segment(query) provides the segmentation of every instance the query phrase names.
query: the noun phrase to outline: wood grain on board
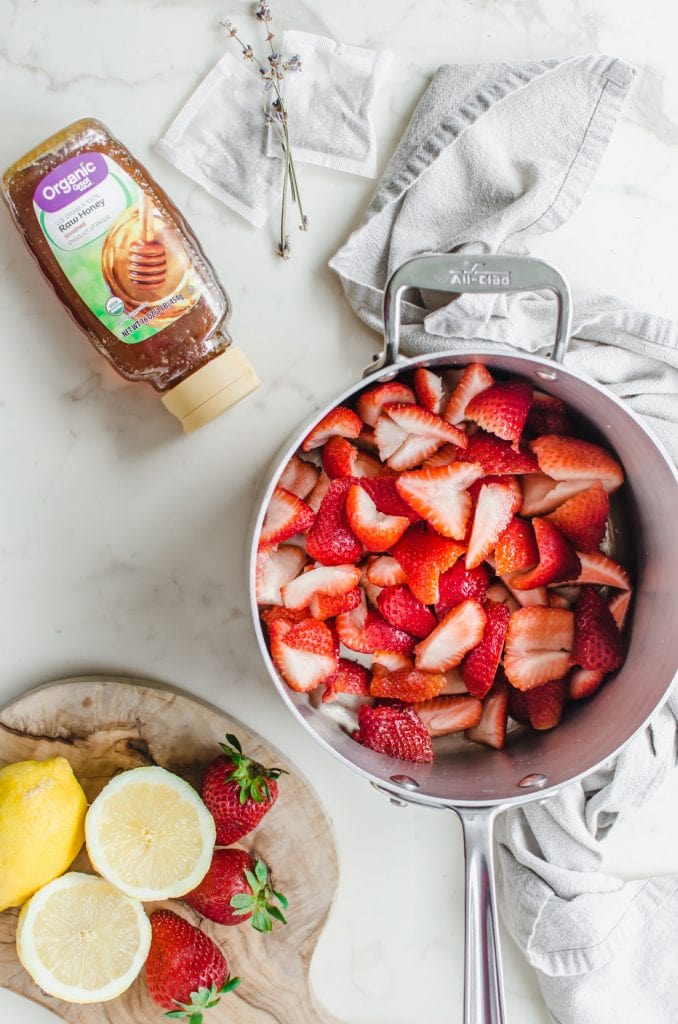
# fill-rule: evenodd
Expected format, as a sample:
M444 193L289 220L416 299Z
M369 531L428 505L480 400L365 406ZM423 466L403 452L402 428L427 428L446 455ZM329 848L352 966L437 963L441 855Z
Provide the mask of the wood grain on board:
M114 773L147 764L161 764L198 786L205 766L217 753L226 732L236 733L246 753L262 763L286 768L290 774L281 778L278 800L257 830L238 844L262 857L272 868L275 884L289 899L288 924L263 937L247 924L229 928L205 921L183 903L169 900L167 904L207 931L224 950L231 972L240 976L242 985L208 1013L213 1024L330 1024L330 1018L315 1005L308 979L311 957L332 905L338 879L337 857L331 826L313 791L290 763L261 739L217 709L181 693L138 680L69 679L34 690L0 711L0 766L20 760L66 756L91 802ZM0 986L38 1002L72 1024L147 1024L162 1019L162 1011L148 998L142 974L124 996L106 1003L78 1005L57 1001L41 992L18 962L14 941L17 911L0 912ZM74 864L74 869L91 870L84 851Z

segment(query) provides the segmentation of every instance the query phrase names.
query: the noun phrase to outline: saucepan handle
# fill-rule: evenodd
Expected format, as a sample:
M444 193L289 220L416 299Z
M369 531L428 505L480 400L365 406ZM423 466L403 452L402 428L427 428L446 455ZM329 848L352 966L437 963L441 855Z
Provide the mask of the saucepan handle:
M465 928L465 973L464 1024L505 1024L503 981L496 904L493 853L493 829L497 808L455 808L462 823L466 864Z
M382 354L365 372L365 376L397 362L400 342L401 316L400 302L403 291L410 287L454 293L472 292L489 293L548 290L554 292L557 300L557 317L556 336L552 359L563 362L571 332L572 312L571 295L568 283L561 273L548 263L528 256L434 254L417 257L406 262L394 272L387 284L384 295L384 349Z

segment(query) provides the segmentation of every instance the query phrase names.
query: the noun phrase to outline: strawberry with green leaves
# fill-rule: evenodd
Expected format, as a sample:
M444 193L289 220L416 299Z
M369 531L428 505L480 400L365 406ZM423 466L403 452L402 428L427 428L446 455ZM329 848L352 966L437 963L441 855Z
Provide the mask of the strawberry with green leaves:
M282 769L265 767L244 755L239 741L233 734L227 734L226 738L230 746L222 744L224 754L214 759L208 767L202 785L202 798L215 821L217 831L216 842L218 846L229 846L253 830L272 807L278 795L277 779L283 774L288 774Z
M288 905L285 896L273 888L270 872L266 864L243 850L231 848L215 850L210 867L205 877L194 890L184 897L185 902L202 916L223 925L237 925L249 920L254 929L262 933L271 932L274 920L286 925L283 911Z

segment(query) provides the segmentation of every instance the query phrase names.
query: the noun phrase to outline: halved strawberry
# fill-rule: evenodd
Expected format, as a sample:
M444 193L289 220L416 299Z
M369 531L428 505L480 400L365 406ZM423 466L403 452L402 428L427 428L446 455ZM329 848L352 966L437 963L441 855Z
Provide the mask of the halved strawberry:
M392 381L378 386L362 394L357 400L356 407L358 414L366 425L374 428L381 414L383 407L386 403L416 403L415 393L406 385L397 381Z
M310 432L302 443L302 449L307 452L313 449L320 447L331 437L337 435L344 437L355 438L360 434L363 425L359 416L352 410L344 406L337 406L328 413L321 420Z
M524 380L511 380L506 382L493 384L475 396L466 407L466 418L474 421L483 429L505 440L512 442L516 452L532 401L532 387Z
M380 613L368 609L362 602L358 607L348 613L336 615L335 625L340 641L349 649L359 653L372 653L376 651L388 651L398 653L408 653L412 651L415 643L415 638L404 631L396 628L386 621Z
M439 598L438 582L440 574L450 568L464 551L463 546L455 542L428 531L417 525L409 528L393 549L393 555L403 570L406 580L412 593L425 604L435 604Z
M460 664L464 656L481 642L486 620L485 612L478 601L470 599L461 603L448 612L434 630L415 649L415 666L421 670L442 672Z
M546 434L553 434L566 435L574 433L573 425L567 413L567 407L562 401L554 396L535 390L533 394L532 405L526 423L526 431L535 436Z
M314 618L322 620L333 619L336 615L351 611L360 604L362 597L361 589L358 585L345 593L334 595L317 594L311 599L308 609Z
M360 484L373 500L379 512L389 516L400 516L408 518L411 523L420 521L421 517L410 505L401 498L396 487L396 476L375 478L369 477L361 478Z
M358 653L371 653L370 648L366 641L365 634L365 627L368 610L364 597L358 606L349 612L337 614L334 623L336 631L341 643L347 648Z
M600 552L589 553L578 552L581 565L581 571L577 577L566 582L578 584L595 584L603 586L610 586L622 590L629 590L631 586L628 573L623 567L613 560Z
M360 708L358 719L358 728L353 734L353 738L358 742L380 753L403 760L430 764L434 758L430 737L421 720L412 706L393 704L382 704L375 707L364 705Z
M378 455L378 449L374 432L374 428L364 425L361 432L355 440L356 446L361 450L373 455Z
M283 544L276 548L272 547L260 548L257 554L256 565L256 595L258 604L282 605L283 601L281 594L281 588L292 580L300 573L306 562L306 554L301 548L291 545Z
M543 731L556 727L560 723L568 691L568 680L564 678L551 680L540 686L532 689L525 693L525 703L530 723L533 729Z
M393 470L400 472L409 470L419 466L437 450L444 443L439 439L410 433L394 454L389 457L388 466Z
M376 477L381 476L385 471L379 460L364 452L359 450L343 437L333 436L324 445L322 451L323 468L330 478L345 477L352 476L357 478L365 476Z
M338 694L362 697L370 696L370 675L368 670L357 662L344 658L339 658L335 673L325 681L325 690L322 697L322 702L331 702L337 699Z
M519 606L526 607L537 605L545 607L550 605L549 593L545 586L522 590L514 588L513 583L513 574L507 574L501 578L501 581L506 587Z
M467 488L483 474L482 466L472 463L403 473L395 482L399 495L442 536L459 540L464 538L471 510L472 501Z
M314 488L318 480L319 474L318 468L311 463L301 459L298 455L294 454L288 463L279 480L279 486L305 500Z
M503 603L508 607L511 612L518 610L520 604L503 582L499 580L495 580L488 588L487 593L487 598L498 603Z
M610 672L619 668L623 662L624 656L621 634L608 607L593 586L583 586L574 613L574 621L575 627L572 660L582 668Z
M464 559L460 558L453 566L439 577L439 598L434 610L438 618L442 619L451 608L467 599L474 599L482 604L485 600L489 582L489 574L485 566L481 564L474 569L467 570Z
M442 736L463 731L474 727L480 722L482 714L482 702L476 698L465 695L450 696L440 697L415 704L416 710L428 733L432 737Z
M414 659L409 655L387 651L377 650L372 653L372 671L394 672L406 668L412 669L414 666Z
M398 561L391 556L380 556L368 559L368 563L366 573L367 580L372 584L378 587L394 586L400 584L405 583L406 579L405 575Z
M571 611L539 606L532 606L520 609L511 615L505 640L504 669L510 684L520 690L528 690L542 685L550 680L560 678L567 673L574 637L574 617Z
M271 632L272 624L276 622L281 621L289 627L308 618L308 611L305 609L295 612L288 609L281 605L274 605L261 610L260 617L267 627L270 638Z
M521 509L523 515L529 516L536 515L544 515L553 511L574 495L587 490L598 482L594 480L578 479L562 481L557 481L541 473L536 473L522 478L523 501Z
M315 515L311 507L294 494L281 487L276 487L269 503L262 527L259 542L261 546L266 546L276 544L288 539L298 533L304 532L310 528L315 520Z
M330 485L322 501L312 526L307 535L307 551L310 557L325 565L337 565L355 563L363 554L363 545L353 533L348 522L345 505L347 492L355 482L352 478L336 478Z
M570 480L577 479L598 480L607 493L615 491L624 482L624 475L621 465L607 450L598 445L568 436L551 434L542 436L530 442L530 448L536 455L542 472L557 480Z
M461 462L477 462L482 466L486 474L493 475L532 474L540 472L536 457L530 451L520 448L516 451L509 442L486 432L479 430L470 437L467 448L457 454L457 460Z
M294 610L308 607L314 597L318 595L333 597L345 594L356 587L362 577L362 569L346 563L345 565L320 565L297 577L283 587L281 593L285 606Z
M419 403L428 411L440 416L446 404L448 395L445 383L439 375L424 368L418 368L414 374L414 387Z
M570 675L568 686L568 698L574 700L580 700L589 697L599 689L606 674L603 670L595 670L580 668L574 668Z
M614 595L607 604L614 620L620 632L623 632L626 621L630 608L633 591L630 589Z
M599 548L605 533L609 512L609 499L601 484L596 482L593 486L571 497L546 517L547 521L554 523L579 551L590 552L595 551Z
M581 563L578 555L571 543L551 521L535 517L532 521L539 557L539 563L533 568L517 575L513 575L509 584L512 590L527 590L577 578L581 569Z
M499 537L495 549L496 571L498 575L502 576L508 573L523 571L534 567L539 560L539 556L533 528L530 522L515 515L506 529Z
M509 685L509 716L521 725L530 725L526 702L527 691L523 692Z
M444 419L453 424L457 424L464 420L467 406L474 397L491 386L494 382L490 372L481 364L475 363L469 365L464 371L455 389L451 395L444 410Z
M346 497L346 513L349 525L355 535L365 546L368 551L381 552L391 548L402 536L410 525L409 519L405 517L386 515L378 511L375 503L365 489L358 484L349 487Z
M418 638L424 638L434 629L437 624L436 618L426 605L417 599L406 586L387 586L382 589L377 600L378 609L385 619L394 626L405 631Z
M479 698L483 698L493 685L503 649L510 616L509 610L504 604L487 601L484 607L486 623L480 643L465 656L461 664L461 671L463 680L469 693Z
M394 403L389 403L384 406L384 412L402 429L408 434L412 434L429 438L436 438L446 443L453 443L463 448L467 447L468 439L465 433L440 417L428 411L417 405Z
M373 697L400 700L409 703L428 700L439 695L444 688L446 680L443 674L421 671L414 668L404 668L393 671L380 672L372 676L370 687L370 692Z
M518 501L510 487L504 484L491 483L483 486L480 491L476 505L466 559L467 568L475 568L493 551L500 535L505 530L518 507Z
M522 490L518 476L505 474L503 475L485 475L476 480L469 486L468 490L474 504L474 507L482 487L492 483L501 484L510 488L515 498L515 513L520 512L522 504Z
M299 692L306 692L312 690L336 671L337 663L332 635L326 624L310 618L283 630L283 619L271 624L271 655L276 667L290 688Z
M329 488L332 481L323 470L320 475L316 484L311 492L308 496L307 502L316 514Z
M482 716L478 724L467 731L466 735L469 740L489 746L495 749L502 749L505 742L510 692L506 682L503 678L497 680L492 689L484 699L482 707Z
M461 672L459 667L455 667L443 673L446 681L445 687L441 694L448 695L452 695L467 694L467 690L462 677Z
M447 444L437 450L424 461L422 468L438 468L450 465L456 462L459 454L464 450L453 444ZM472 462L472 459L465 459L465 461Z

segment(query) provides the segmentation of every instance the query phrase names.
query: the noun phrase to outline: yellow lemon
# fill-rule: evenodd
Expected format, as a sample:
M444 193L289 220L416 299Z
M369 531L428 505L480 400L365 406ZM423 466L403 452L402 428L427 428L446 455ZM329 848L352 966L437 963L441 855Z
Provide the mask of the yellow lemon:
M84 843L84 823L87 810L86 797L67 760L61 756L42 761L22 761L0 769L0 910L21 905L39 889L66 871L77 855Z

